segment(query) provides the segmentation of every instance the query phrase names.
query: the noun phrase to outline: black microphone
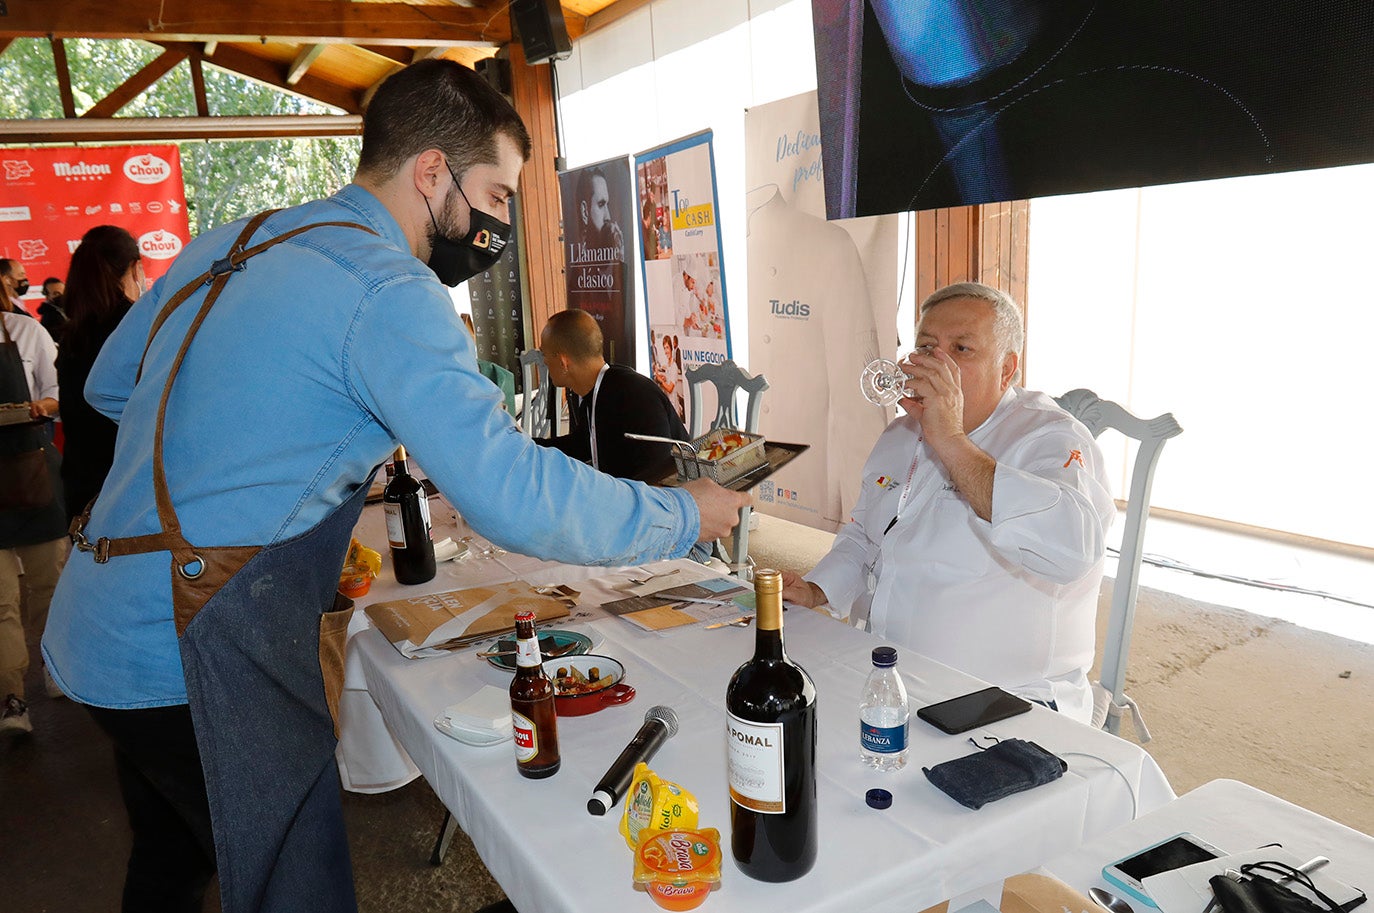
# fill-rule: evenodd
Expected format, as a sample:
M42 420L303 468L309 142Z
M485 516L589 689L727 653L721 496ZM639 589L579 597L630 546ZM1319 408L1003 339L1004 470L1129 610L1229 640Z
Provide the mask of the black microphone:
M604 816L619 800L630 783L636 763L648 762L665 741L678 732L679 726L676 715L671 708L662 705L652 707L646 712L645 721L639 730L596 785L594 794L587 804L588 811L593 815Z

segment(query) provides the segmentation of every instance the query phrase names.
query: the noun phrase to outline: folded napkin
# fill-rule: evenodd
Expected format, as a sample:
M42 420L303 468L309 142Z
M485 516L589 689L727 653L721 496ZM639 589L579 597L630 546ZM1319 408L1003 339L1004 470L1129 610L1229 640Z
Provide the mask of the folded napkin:
M510 729L511 725L511 710L510 697L507 690L485 684L481 689L461 702L445 708L443 714L451 724L461 728L494 730Z
M1007 796L1060 778L1067 767L1061 759L1032 742L1008 737L985 750L923 769L926 776L935 786L965 807L976 810L988 803Z

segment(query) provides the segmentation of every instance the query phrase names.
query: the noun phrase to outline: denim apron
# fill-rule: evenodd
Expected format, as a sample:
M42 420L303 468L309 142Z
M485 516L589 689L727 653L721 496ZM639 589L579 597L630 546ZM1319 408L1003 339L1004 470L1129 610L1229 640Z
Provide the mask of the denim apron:
M251 219L229 254L170 299L151 326L148 345L171 312L205 284L211 286L176 356L163 390L156 431L152 471L161 533L89 543L82 534L91 509L72 522L72 540L99 564L121 555L170 551L174 614L189 703L208 793L223 911L229 913L357 910L334 755L346 636L354 603L337 593L339 570L370 484L368 479L317 525L295 537L266 546L194 546L183 537L169 491L163 461L164 420L170 390L193 337L228 280L252 256L303 231L326 224L372 230L352 222L307 225L245 250L244 246L269 212Z

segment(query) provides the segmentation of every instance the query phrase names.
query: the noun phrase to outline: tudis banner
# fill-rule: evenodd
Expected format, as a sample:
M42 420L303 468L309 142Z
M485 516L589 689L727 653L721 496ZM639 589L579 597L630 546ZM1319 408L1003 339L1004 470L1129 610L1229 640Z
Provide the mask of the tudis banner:
M65 280L71 256L84 233L96 225L111 224L126 228L136 238L143 255L143 266L150 282L164 274L190 237L179 150L175 145L15 148L0 151L0 256L23 262L33 289L25 302L34 311L41 300L41 282L51 276Z

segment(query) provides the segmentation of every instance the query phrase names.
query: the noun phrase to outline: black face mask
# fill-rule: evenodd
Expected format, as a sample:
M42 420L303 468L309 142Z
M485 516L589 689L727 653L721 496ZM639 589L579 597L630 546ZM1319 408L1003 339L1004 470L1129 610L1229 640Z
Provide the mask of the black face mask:
M511 226L489 214L475 209L467 199L458 181L457 176L453 175L456 187L470 208L470 225L467 234L456 240L445 236L439 227L426 198L426 202L435 230L428 265L444 285L453 287L493 266L499 259L508 241Z
M15 292L17 296L22 297L30 290L30 283L26 278L17 282L15 286Z

